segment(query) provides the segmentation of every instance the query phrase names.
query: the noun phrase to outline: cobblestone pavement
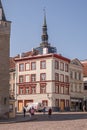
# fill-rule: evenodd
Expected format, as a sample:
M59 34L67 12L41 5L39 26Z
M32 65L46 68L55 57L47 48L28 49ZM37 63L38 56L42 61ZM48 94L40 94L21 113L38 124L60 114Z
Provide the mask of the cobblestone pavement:
M47 117L49 116L47 114L43 115L43 113L38 114L38 113L31 117L31 120L25 120L23 121L25 122L21 122L21 121L17 123L18 122L14 123L16 122L12 123L9 123L9 122L5 124L0 124L0 130L87 130L87 113L85 112L76 112L74 113L70 112L66 112L64 113L53 113L51 117ZM20 117L20 120L22 117L22 119L24 118L22 114ZM28 118L28 115L26 115L26 119Z

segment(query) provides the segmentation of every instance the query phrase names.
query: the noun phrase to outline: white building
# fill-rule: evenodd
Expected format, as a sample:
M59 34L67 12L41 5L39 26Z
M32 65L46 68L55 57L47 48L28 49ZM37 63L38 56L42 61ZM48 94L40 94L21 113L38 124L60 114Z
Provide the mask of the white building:
M17 79L17 105L18 111L22 111L23 106L25 106L28 104L26 103L36 102L40 102L44 104L46 106L52 107L55 110L59 110L63 111L67 109L69 109L70 102L69 87L69 64L70 60L69 59L57 54L44 54L42 55L32 55L15 58L17 74L16 73Z

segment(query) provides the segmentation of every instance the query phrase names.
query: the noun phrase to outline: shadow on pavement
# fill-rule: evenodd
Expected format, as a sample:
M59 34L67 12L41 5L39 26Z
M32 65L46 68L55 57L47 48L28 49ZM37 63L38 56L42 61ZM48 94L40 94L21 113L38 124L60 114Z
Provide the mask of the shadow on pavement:
M84 113L85 112L81 113L76 113L78 112L74 113L64 113L60 112L62 113L56 113L51 115L50 117L46 114L38 114L33 116L38 120L34 120L37 121L58 121L71 120L76 120L83 119L87 119L87 113L86 112Z
M50 115L49 117L47 113L46 114L40 113L35 113L35 115L32 115L30 119L29 114L26 114L25 118L21 112L21 114L17 114L16 118L12 119L8 119L4 120L6 119L1 120L0 118L0 122L1 124L12 123L16 123L29 122L33 121L34 122L49 121L59 121L72 120L87 119L87 113L85 112L72 112L74 113L70 112L55 112L57 113L52 113L51 117Z

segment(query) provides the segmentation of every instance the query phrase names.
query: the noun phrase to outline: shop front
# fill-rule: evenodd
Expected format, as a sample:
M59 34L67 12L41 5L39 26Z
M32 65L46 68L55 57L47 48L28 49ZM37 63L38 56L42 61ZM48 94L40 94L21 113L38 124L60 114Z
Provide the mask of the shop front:
M82 111L83 109L83 99L81 98L71 98L70 101L70 111Z

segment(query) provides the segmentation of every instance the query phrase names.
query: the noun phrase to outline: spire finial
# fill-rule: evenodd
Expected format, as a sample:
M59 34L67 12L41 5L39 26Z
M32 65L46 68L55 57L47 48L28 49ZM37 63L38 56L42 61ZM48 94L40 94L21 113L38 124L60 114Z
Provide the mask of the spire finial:
M45 6L43 10L44 12L44 26L46 26L46 10Z

